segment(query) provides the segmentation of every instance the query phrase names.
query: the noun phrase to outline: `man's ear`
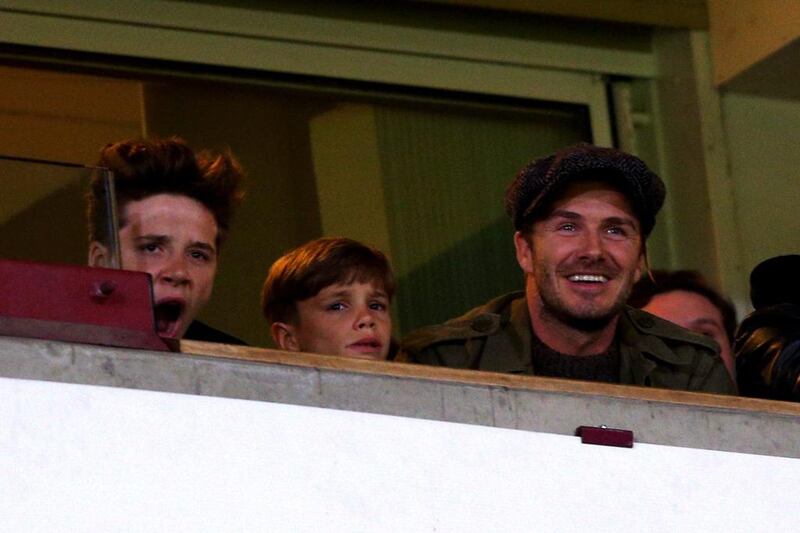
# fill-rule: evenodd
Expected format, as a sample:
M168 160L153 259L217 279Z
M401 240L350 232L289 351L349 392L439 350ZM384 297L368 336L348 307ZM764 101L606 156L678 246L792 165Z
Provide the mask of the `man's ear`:
M529 240L520 231L516 231L514 235L514 241L516 252L516 257L519 265L524 272L528 274L533 272L533 252Z
M651 271L649 263L647 251L646 244L642 243L641 252L638 260L636 269L634 273L634 282L639 281L643 275L651 276Z
M291 351L301 351L296 332L296 327L290 324L279 322L275 322L271 325L270 329L273 340L280 349Z
M88 259L88 265L92 267L110 267L111 262L109 255L109 249L98 241L92 241L89 246Z

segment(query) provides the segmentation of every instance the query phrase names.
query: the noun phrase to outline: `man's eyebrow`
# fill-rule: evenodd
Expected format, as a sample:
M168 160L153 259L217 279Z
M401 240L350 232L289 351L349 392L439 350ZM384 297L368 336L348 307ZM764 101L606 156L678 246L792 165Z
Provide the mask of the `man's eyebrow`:
M579 214L571 211L560 209L554 209L547 218L549 219L558 218L564 218L572 220L577 220L583 217Z
M383 290L379 289L373 291L370 295L372 297L388 298L388 294Z
M610 217L604 220L607 223L617 225L627 225L636 228L637 224L633 218L623 217Z

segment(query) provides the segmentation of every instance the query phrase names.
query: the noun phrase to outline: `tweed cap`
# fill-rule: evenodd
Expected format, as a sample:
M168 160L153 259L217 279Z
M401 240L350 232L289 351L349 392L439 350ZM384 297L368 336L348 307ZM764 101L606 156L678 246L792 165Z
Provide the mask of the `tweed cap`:
M583 180L595 178L610 181L623 190L639 220L644 237L648 236L654 227L656 215L664 203L666 190L661 178L651 171L639 158L615 149L599 147L587 144L579 144L561 150L552 155L533 161L521 169L506 191L505 206L516 230L524 230L567 184L574 180Z

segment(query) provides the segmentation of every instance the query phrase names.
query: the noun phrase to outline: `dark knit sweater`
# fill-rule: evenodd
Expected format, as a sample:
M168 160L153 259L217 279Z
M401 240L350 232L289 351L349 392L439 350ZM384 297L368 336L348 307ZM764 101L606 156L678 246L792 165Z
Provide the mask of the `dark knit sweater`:
M566 355L554 350L533 335L532 340L532 359L534 374L541 376L615 383L619 382L620 368L620 355L615 341L606 352L594 355L582 356Z

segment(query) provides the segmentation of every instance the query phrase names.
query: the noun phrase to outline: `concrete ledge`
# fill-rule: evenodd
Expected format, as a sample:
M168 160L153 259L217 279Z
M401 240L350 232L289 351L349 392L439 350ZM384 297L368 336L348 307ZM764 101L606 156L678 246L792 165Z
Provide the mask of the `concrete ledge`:
M185 341L181 343L183 353L171 354L7 337L0 339L0 376L7 377L247 399L571 435L580 425L606 426L633 430L636 442L800 458L800 443L794 437L800 429L800 404L603 384L437 368L387 362L377 362Z

